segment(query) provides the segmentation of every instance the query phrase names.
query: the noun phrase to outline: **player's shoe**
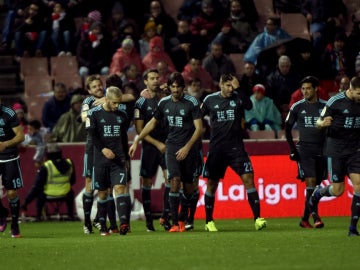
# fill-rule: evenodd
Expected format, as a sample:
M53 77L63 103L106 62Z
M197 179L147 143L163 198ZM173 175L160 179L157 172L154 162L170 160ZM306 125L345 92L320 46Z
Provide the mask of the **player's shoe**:
M98 220L94 220L92 226L93 224L93 227L97 228L100 232L101 228L101 224Z
M175 232L180 232L180 228L179 225L173 225L169 230L170 233Z
M308 222L310 221L305 220L301 220L299 225L301 226L299 227L306 228L313 228L313 226Z
M11 229L11 237L14 238L19 238L21 237L20 233L19 226L13 226L12 224Z
M125 235L129 232L130 228L128 224L122 224L120 227L120 235Z
M119 232L119 230L117 226L113 226L109 228L108 231L110 234L118 234Z
M84 234L90 234L94 233L92 227L92 225L90 224L84 224L83 228L84 232Z
M257 230L261 230L265 228L266 228L267 224L267 222L264 218L260 218L260 217L256 219L255 222L255 229Z
M323 228L324 227L324 223L322 222L320 218L317 218L314 223L314 227L317 228Z
M155 229L152 222L147 222L146 225L146 231L149 232L154 232L155 230Z
M178 222L179 226L179 231L181 232L185 232L186 230L185 226L185 222L181 221Z
M360 236L360 235L356 228L349 228L348 236L352 237L353 236Z
M188 232L189 231L194 229L194 224L189 222L185 222L185 228Z
M316 213L316 207L318 204L320 200L319 191L321 188L321 186L319 185L317 185L314 190L312 194L307 203L309 209L312 214L315 213Z
M159 221L161 226L163 226L166 231L169 231L171 228L172 227L170 223L167 219L163 218L159 218L161 219Z
M7 224L7 217L9 213L8 209L4 208L4 214L3 212L0 218L0 232L4 232L6 230Z
M214 221L211 221L205 224L205 230L211 232L217 232L218 230L215 225Z

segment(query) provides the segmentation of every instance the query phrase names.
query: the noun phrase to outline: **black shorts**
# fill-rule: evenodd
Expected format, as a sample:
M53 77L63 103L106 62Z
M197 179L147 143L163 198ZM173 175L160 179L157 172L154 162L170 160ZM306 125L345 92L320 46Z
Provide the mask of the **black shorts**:
M204 157L202 149L198 149L197 152L197 166L194 177L196 178L200 176L201 176L204 166Z
M216 180L224 178L227 167L231 167L239 176L246 174L253 173L253 169L249 155L245 152L238 149L233 150L232 149L228 150L224 150L214 151L209 152L204 168L203 173L203 177L211 179Z
M2 179L2 183L6 190L15 190L19 189L23 187L23 181L20 168L20 162L18 158L14 160L4 162L0 162L0 174Z
M111 188L115 185L126 185L128 180L127 178L128 174L125 166L125 162L124 162L120 165L115 163L111 165L95 166L93 168L92 185L92 189L96 189L102 191Z
M163 169L161 170L165 170L167 169L165 159L165 154L162 154L155 146L146 143L142 145L141 162L140 176L144 177L145 178L151 178L156 175L159 166Z
M297 178L302 180L303 181L307 178L312 177L316 178L316 184L318 185L320 184L322 180L327 179L327 161L325 156L319 155L309 155L309 154L305 152L299 151L300 159L298 163L298 176Z
M358 151L353 154L348 156L340 157L328 157L328 163L329 177L331 182L336 183L340 183L344 182L346 176L352 173L360 174L360 152Z
M181 147L170 145L166 145L166 152L165 157L168 170L168 179L172 180L171 179L175 177L180 177L182 183L194 183L196 171L197 167L198 153L198 148L191 148L187 156L184 160L180 161L176 160L176 153Z

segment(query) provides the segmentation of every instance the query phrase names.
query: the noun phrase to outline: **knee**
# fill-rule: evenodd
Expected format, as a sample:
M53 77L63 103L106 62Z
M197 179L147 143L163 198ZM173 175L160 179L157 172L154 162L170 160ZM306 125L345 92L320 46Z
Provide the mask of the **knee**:
M344 185L332 185L331 192L333 195L337 197L343 194L344 190L345 190Z
M7 196L9 200L15 199L16 198L18 193L17 194L17 190L8 190L7 192Z

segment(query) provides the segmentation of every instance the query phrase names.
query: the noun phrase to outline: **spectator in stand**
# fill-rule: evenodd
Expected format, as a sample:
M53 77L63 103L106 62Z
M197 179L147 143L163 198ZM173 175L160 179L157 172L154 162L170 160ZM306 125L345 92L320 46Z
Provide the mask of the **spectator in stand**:
M189 29L189 21L185 19L182 19L178 21L177 27L177 31L176 35L168 40L166 46L172 60L175 66L177 71L182 71L192 55L200 55L201 51L195 37L192 34Z
M134 64L130 64L130 65L125 66L122 72L122 74L121 79L124 85L127 84L131 83L135 84L136 88L139 89L143 89L144 87L143 80L140 72Z
M110 74L116 74L120 76L122 75L121 73L123 69L127 66L131 65L135 65L138 71L142 72L143 69L142 60L139 54L134 46L134 41L130 38L132 37L128 37L122 41L121 49L120 47L113 56L112 59L110 66Z
M156 25L153 19L151 19L145 24L144 29L144 31L141 38L139 40L139 49L141 58L144 58L147 53L149 52L149 48L150 40L157 34L156 30Z
M355 61L360 51L360 9L358 9L352 16L352 23L353 23L351 31L347 38L346 47L345 49L348 53L348 61L346 65L347 67L347 73L350 77L356 75L355 66Z
M255 25L251 25L251 20L247 14L243 10L240 0L235 0L230 2L230 14L225 20L221 30L216 37L215 40L223 45L224 52L227 54L232 53L244 53L248 48L250 44L253 40L257 33L257 29Z
M346 75L344 75L340 80L340 85L338 93L339 92L344 92L349 89L350 85L350 78Z
M84 38L86 38L90 30L91 25L96 22L101 23L102 21L102 15L99 10L94 10L90 12L89 12L84 20L84 21L80 28L78 33L76 35L76 39L78 42Z
M56 55L61 56L67 55L68 56L72 56L72 51L71 53L73 42L74 42L73 38L75 33L76 28L74 19L67 11L65 3L60 2L56 2L53 7L52 20L52 26L51 37L55 50Z
M341 28L344 32L344 27L347 16L347 9L345 5L342 0L333 0L329 6L329 0L319 0L315 1L311 0L304 0L302 8L302 12L306 18L309 24L310 29L310 33L312 37L313 44L318 53L322 53L328 43L332 41L336 33Z
M161 2L162 1L155 0L157 1L151 1L150 5L150 9L149 13L145 15L145 22L147 22L151 19L155 21L157 31L156 32L157 34L161 36L165 39L167 39L174 36L176 32L176 23L174 19L168 14L165 11Z
M159 80L159 84L165 86L162 88L167 88L167 83L168 79L170 76L172 72L170 71L166 62L164 61L159 61L156 69L158 70Z
M347 37L344 32L337 33L333 42L329 43L326 47L324 52L322 55L322 63L325 70L325 78L331 80L335 80L339 81L339 78L345 74L346 74L346 67L348 59L347 51L344 50L346 42Z
M47 128L50 133L61 115L69 111L71 98L66 87L63 83L56 83L53 92L53 96L47 101L45 103L42 110L42 122L45 128Z
M86 142L86 132L84 123L81 122L80 117L83 99L83 97L79 95L73 95L71 99L71 107L69 111L61 115L54 127L51 133L50 140L52 142L62 142L66 143L79 142Z
M202 67L200 59L194 57L190 59L188 63L184 68L183 72L181 73L184 78L185 82L185 85L188 86L193 79L198 78L201 82L202 87L204 88L206 92L214 92L215 90L215 86L212 78L208 72Z
M262 33L258 34L250 45L244 56L244 62L251 62L255 64L257 63L257 59L261 51L265 48L273 44L282 40L290 39L291 37L287 32L280 27L280 20L275 17L269 17L266 22L266 24Z
M212 0L202 0L201 10L200 14L192 19L190 26L190 30L192 34L196 37L197 41L200 45L201 53L198 57L202 58L208 50L208 46L215 37L220 30L222 23L219 19L214 9L214 5Z
M230 58L223 53L223 48L221 44L222 43L214 42L211 45L211 49L210 54L203 59L203 64L202 64L205 70L209 73L213 80L216 86L218 84L220 80L220 76L223 74L235 74L235 69L234 64Z
M254 64L250 62L245 62L244 65L244 73L241 78L240 83L242 92L243 91L249 98L253 93L253 88L256 84L260 84L265 85L265 78L257 73L256 74L256 69Z
M156 68L159 61L163 61L167 64L170 71L173 72L175 71L175 67L169 55L164 51L164 47L163 40L160 36L156 36L151 39L149 47L150 49L143 59L142 62L144 66L145 70L148 69L152 69Z
M15 35L16 61L20 61L20 58L23 57L35 56L39 57L44 55L45 50L46 37L49 30L49 22L50 22L49 18L45 16L42 6L39 2L34 1L30 5L26 7L24 11L23 16L16 20L14 27Z
M109 51L110 44L110 40L106 31L105 33L104 25L98 22L94 22L91 26L89 33L79 42L77 49L77 59L80 67L79 72L80 76L84 78L90 75L99 73L101 75L107 75L109 72L109 67L111 59L110 50Z
M202 103L204 99L209 93L205 91L205 89L201 87L201 82L198 78L194 78L194 79L190 81L188 86L186 89L185 93L189 94L191 96L195 97Z
M277 131L281 129L282 120L280 112L274 104L273 100L265 95L266 91L264 85L260 84L256 84L253 88L253 94L250 98L253 106L250 110L245 110L245 121L248 126L252 131L263 130L272 130Z
M290 58L284 55L279 58L278 63L277 69L268 75L267 80L268 91L267 92L269 97L272 99L282 115L283 124L289 109L288 105L290 101L291 95L299 87L299 83L301 79L300 75L292 68Z
M269 74L277 68L278 62L279 57L283 55L290 55L288 48L288 46L286 43L282 43L274 47L271 46L270 45L270 49L265 48L262 53L261 53L257 59L256 69L259 74L264 77L268 76Z
M19 122L23 129L24 134L27 134L27 129L28 121L25 116L24 106L17 102L12 105L12 108L15 112L17 116Z

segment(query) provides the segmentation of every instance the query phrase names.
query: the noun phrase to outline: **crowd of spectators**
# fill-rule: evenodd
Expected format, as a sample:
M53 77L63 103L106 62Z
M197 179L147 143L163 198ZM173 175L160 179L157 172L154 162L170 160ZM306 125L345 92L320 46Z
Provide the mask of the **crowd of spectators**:
M130 85L140 92L144 86L142 76L145 70L155 68L161 70L161 79L164 83L171 72L181 72L191 92L196 84L201 86L201 95L218 90L219 76L224 73L235 73L235 66L240 64L232 61L228 54L240 53L244 55L242 62L244 74L238 74L242 89L250 96L254 95L253 87L260 83L266 90L263 94L270 98L281 113L283 122L287 113L292 94L299 88L301 79L309 75L316 76L322 82L334 81L339 89L341 78L350 77L360 73L360 11L349 15L343 0L334 0L331 5L325 0L274 1L275 12L267 17L265 25L259 27L259 15L253 0L184 0L180 7L176 16L170 16L165 10L161 1L136 1L136 10L126 1L115 0L111 1L58 0L54 1L34 0L6 1L8 11L2 34L2 48L15 47L17 62L22 57L55 56L62 57L76 55L79 66L79 74L84 78L92 74L110 75L115 74L120 75L125 85ZM308 22L311 41L293 37L282 28L280 17L280 12L295 12L302 13ZM43 115L43 125L52 131L57 119L49 119L55 113L49 112ZM56 118L70 110L70 97L66 96L66 105L61 110L56 110ZM346 21L350 19L353 26L350 32L345 29ZM61 101L57 101L54 94L51 107L58 107ZM322 88L327 94L338 90ZM44 110L50 106L45 105Z

